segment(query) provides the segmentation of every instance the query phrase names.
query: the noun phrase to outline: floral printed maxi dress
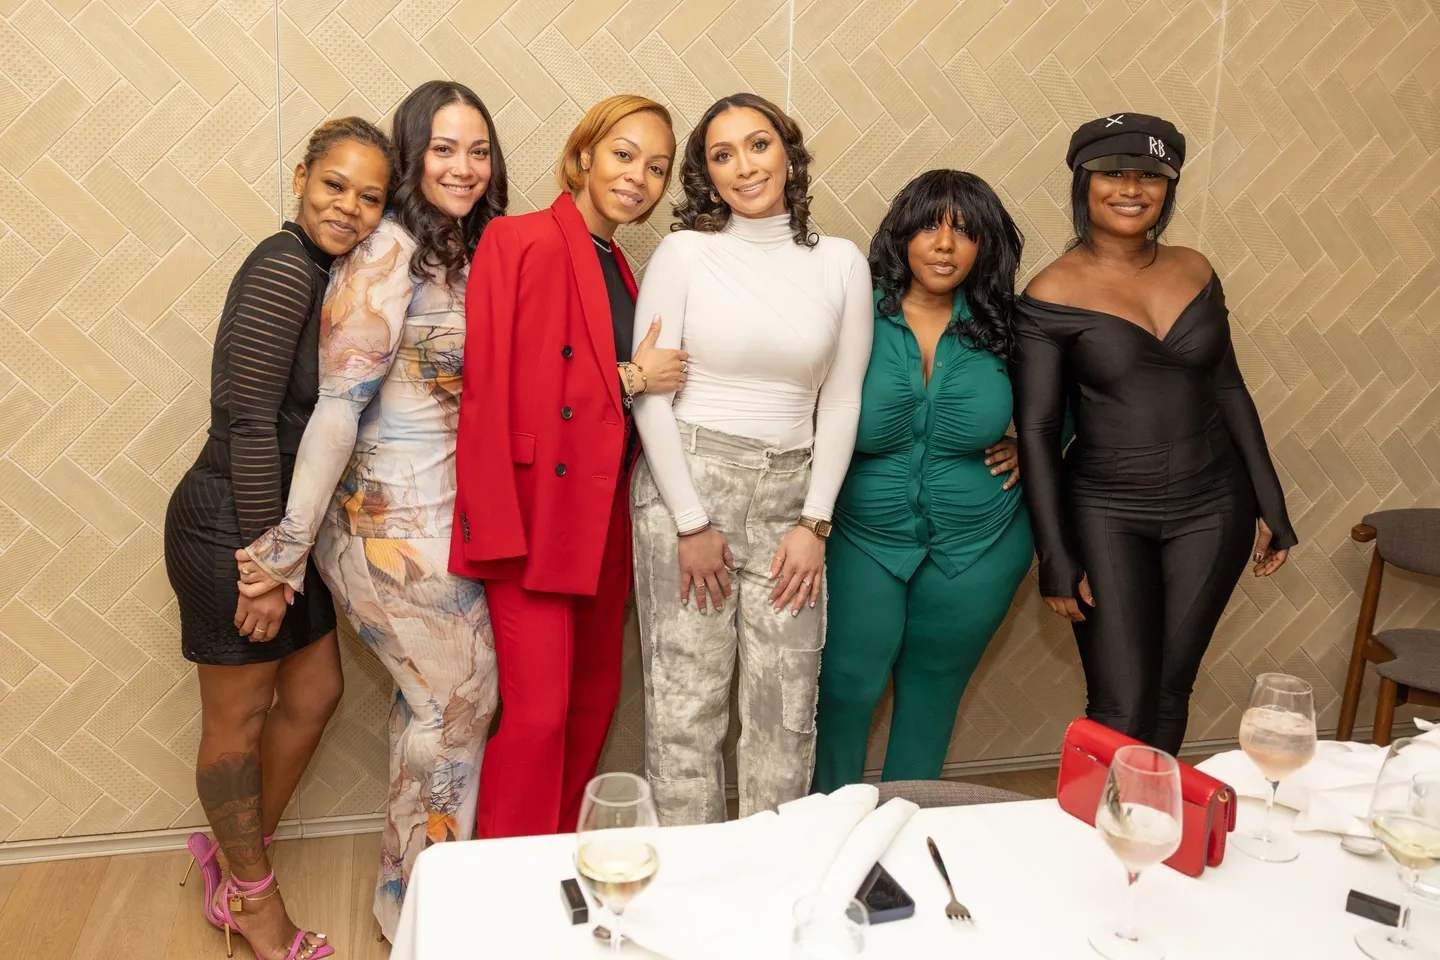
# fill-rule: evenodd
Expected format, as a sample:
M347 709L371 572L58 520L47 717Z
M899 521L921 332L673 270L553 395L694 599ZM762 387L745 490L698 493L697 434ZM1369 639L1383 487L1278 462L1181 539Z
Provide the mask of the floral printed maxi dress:
M271 575L299 589L308 552L359 635L392 674L398 689L390 715L390 791L374 911L387 938L393 936L414 859L429 844L473 836L481 754L498 695L494 642L482 584L447 572L455 483L455 455L464 343L464 275L450 283L413 279L410 269L415 240L388 216L374 234L336 266L321 319L319 398L299 450L285 520L252 543L250 554Z

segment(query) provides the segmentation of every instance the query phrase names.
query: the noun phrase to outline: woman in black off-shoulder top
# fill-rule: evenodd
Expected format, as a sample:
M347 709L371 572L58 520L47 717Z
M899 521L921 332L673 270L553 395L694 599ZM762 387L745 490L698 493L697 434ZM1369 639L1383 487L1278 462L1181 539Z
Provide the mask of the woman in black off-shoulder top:
M1023 486L1039 554L1041 593L1056 612L1072 621L1086 678L1089 718L1175 754L1183 742L1193 684L1214 629L1248 560L1258 577L1273 574L1296 541L1257 412L1236 362L1221 282L1201 253L1158 243L1174 209L1174 188L1184 156L1184 138L1169 122L1137 114L1116 114L1077 129L1067 159L1074 172L1072 200L1077 239L1068 251L1038 275L1018 302L1016 311L1015 418L1026 476ZM1061 461L1060 431L1067 403L1076 420L1076 439Z

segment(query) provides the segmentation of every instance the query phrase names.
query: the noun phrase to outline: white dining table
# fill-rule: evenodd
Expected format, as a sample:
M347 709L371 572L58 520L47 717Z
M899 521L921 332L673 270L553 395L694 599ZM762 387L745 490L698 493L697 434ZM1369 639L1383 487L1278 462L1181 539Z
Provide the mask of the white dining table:
M864 960L935 958L1094 958L1085 936L1100 923L1121 915L1127 895L1124 870L1092 828L1061 811L1053 799L921 810L905 825L881 861L917 903L914 917L869 927ZM1168 960L1322 960L1363 960L1353 935L1376 924L1345 911L1351 888L1398 903L1403 893L1395 865L1387 856L1363 857L1344 852L1334 834L1297 834L1301 857L1288 864L1261 863L1231 848L1221 865L1194 879L1162 866L1146 871L1138 885L1140 927L1163 942ZM497 958L602 960L610 946L594 938L590 928L607 917L592 904L590 924L571 925L562 907L559 881L573 876L573 835L445 843L426 850L417 860L390 960L451 960ZM943 915L948 896L926 849L926 837L933 837L945 857L959 898L976 918L973 924L955 924ZM1440 944L1440 909L1422 903L1412 921L1427 941ZM1258 802L1241 801L1239 830L1255 829L1264 809ZM714 924L744 924L743 906L716 904ZM1276 807L1274 828L1290 832L1293 815ZM637 959L656 956L627 941L621 955Z

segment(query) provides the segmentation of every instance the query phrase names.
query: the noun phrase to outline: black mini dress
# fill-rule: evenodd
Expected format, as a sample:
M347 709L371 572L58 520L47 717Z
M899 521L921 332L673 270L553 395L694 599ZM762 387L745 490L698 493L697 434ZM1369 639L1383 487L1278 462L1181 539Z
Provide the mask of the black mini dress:
M267 642L250 642L233 625L239 596L235 552L283 519L297 448L318 396L318 347L321 310L333 260L297 224L286 222L282 230L262 241L239 268L230 286L215 341L212 363L211 421L207 442L169 500L164 535L167 574L179 603L183 656L197 664L232 665L268 662L285 657L335 629L336 617L330 594L312 563L307 565L305 591L296 595L277 635Z

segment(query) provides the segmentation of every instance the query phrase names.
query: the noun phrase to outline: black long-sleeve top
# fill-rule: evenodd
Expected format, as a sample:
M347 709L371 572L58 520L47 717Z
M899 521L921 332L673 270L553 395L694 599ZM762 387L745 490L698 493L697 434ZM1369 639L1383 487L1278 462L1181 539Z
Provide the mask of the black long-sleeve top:
M1236 362L1221 281L1214 275L1162 338L1124 318L1094 310L1051 303L1021 295L1015 313L1018 353L1011 369L1021 462L1025 465L1024 489L1040 560L1039 581L1043 596L1073 597L1084 570L1068 530L1062 487L1061 431L1068 399L1075 421L1076 440L1091 449L1146 447L1204 434L1217 419L1227 431L1254 488L1260 514L1273 533L1272 549L1288 548L1297 542L1255 405Z
M228 442L231 482L242 542L249 543L284 517L282 454L293 457L318 396L318 320L333 258L313 242L297 224L286 222L283 230L261 241L238 270L230 286L215 341L212 363L211 437Z

